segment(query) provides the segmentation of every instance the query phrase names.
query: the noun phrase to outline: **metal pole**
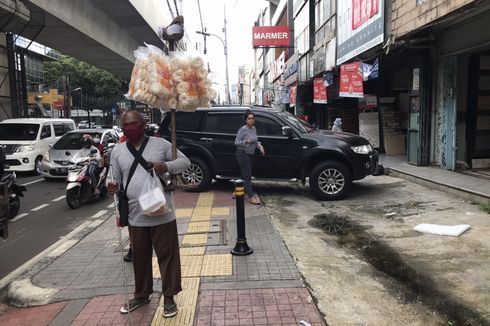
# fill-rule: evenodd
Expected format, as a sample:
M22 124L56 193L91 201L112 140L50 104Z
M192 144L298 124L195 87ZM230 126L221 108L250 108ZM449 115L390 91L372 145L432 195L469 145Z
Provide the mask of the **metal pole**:
M224 29L223 29L225 37L224 42L224 48L226 76L226 95L228 103L229 104L231 104L230 91L228 67L228 60L227 41L227 34L226 25L227 21L226 20L226 7L224 4Z
M253 249L248 246L246 238L245 220L244 203L244 198L245 192L243 180L235 180L235 192L236 204L237 226L237 239L236 244L233 250L231 250L231 254L235 255L242 256L248 255L253 253Z

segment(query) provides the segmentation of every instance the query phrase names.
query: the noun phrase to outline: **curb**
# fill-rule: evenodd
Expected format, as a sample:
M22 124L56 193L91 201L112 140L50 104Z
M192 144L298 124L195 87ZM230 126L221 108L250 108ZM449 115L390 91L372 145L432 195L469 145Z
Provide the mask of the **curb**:
M18 279L30 279L41 270L52 263L56 259L70 249L79 242L86 236L115 214L111 212L100 217L94 218L93 217L83 223L65 236L19 267L0 280L0 299L8 298L10 294L7 294L10 283Z

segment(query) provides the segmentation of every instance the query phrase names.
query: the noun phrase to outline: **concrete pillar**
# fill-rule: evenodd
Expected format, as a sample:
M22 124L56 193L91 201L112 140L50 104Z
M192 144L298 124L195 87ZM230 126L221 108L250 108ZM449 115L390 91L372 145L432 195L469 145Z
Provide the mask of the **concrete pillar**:
M4 33L0 33L0 121L12 116L11 108L10 89L9 79L8 72L9 72L8 65L6 45L6 36Z

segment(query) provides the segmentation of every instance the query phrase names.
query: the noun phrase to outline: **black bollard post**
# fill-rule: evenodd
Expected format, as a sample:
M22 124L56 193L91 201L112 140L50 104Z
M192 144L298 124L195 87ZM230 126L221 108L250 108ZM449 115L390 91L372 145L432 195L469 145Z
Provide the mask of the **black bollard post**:
M245 223L244 199L245 193L243 180L236 180L235 183L236 210L237 226L237 239L236 244L233 250L231 250L231 254L236 255L242 256L252 254L253 250L248 246L246 238Z

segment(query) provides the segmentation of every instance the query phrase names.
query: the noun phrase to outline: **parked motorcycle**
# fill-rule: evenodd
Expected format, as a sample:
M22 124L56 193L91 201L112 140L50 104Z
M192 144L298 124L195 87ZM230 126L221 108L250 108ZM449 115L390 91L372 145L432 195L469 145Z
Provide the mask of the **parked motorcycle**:
M9 211L8 206L8 192L7 188L5 184L0 184L0 238L7 239L8 237L8 223L9 218L8 215Z
M8 199L8 218L11 219L15 217L18 213L20 209L20 197L24 197L23 192L27 191L26 187L16 183L16 176L15 172L7 172L1 177L0 182L1 185L6 187L7 191Z
M82 203L92 199L103 198L107 195L106 178L108 169L105 165L96 180L94 180L88 175L87 170L91 162L91 157L74 157L70 160L73 165L68 168L66 195L66 200L69 207L76 210ZM97 182L97 186L93 187L91 182ZM66 155L70 155L70 152L66 152Z

